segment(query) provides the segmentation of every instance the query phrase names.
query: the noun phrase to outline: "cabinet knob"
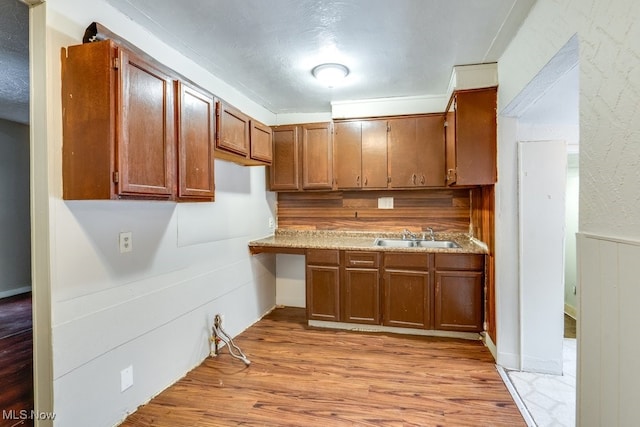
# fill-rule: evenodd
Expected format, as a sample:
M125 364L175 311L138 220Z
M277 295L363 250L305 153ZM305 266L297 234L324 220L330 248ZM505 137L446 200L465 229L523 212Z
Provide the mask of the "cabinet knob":
M416 173L412 174L412 182L415 186L416 182L416 174L414 174Z
M421 185L424 185L425 183L425 177L423 174L421 177Z
M360 176L359 174L356 178L356 183L359 187L360 183Z
M369 178L365 177L364 184L364 186L367 186L368 184L368 179Z

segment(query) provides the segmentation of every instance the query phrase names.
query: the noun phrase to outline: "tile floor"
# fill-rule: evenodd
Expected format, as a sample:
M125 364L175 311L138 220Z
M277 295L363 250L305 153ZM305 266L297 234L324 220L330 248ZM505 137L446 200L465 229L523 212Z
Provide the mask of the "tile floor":
M565 325L565 336L563 348L563 375L556 375L542 374L505 370L506 375L501 373L504 380L519 406L527 423L532 427L572 427L576 426L575 419L576 391L576 357L577 345L575 337L575 321L568 320L569 330Z

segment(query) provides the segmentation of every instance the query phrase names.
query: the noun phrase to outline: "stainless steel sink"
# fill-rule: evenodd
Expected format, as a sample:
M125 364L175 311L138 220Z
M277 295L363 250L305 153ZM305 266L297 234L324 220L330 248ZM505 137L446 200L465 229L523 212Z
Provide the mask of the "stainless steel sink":
M407 240L388 238L377 238L374 242L374 246L404 248L409 248L413 247L418 248L460 248L460 245L453 241L445 240L438 240L406 239Z

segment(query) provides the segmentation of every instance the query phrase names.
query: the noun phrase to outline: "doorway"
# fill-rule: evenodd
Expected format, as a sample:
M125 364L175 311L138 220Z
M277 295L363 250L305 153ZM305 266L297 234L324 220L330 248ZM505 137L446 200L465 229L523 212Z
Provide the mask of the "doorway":
M568 203L558 203L556 215L544 210L545 219L541 224L538 217L528 218L527 203L516 205L519 217L517 231L520 249L530 243L530 250L542 252L541 260L548 255L545 251L545 242L536 242L539 227L555 228L553 243L556 250L550 263L554 265L553 278L543 276L550 271L544 263L530 264L530 252L519 254L519 339L518 363L511 364L520 368L508 372L507 382L514 386L515 400L522 398L524 410L539 425L575 425L576 339L564 340L565 313L575 316L577 309L574 291L576 284L575 234L578 220L577 193L577 161L579 142L579 90L578 41L575 35L553 58L501 114L511 119L513 141L531 141L533 147L541 141L564 140L567 148L554 154L555 160L551 161L552 153L537 159L529 167L538 167L540 183L545 176L545 168L559 161L569 165L553 169L564 173L567 178L559 178L546 196L553 198L559 196L550 193L561 190ZM523 179L526 170L521 163L513 175L517 179ZM548 290L541 292L536 287L540 284ZM518 152L513 157L523 161ZM541 400L535 401L538 390ZM520 201L526 196L518 194Z
M16 424L16 420L33 409L33 332L31 286L30 165L29 87L29 7L24 3L17 0L2 2L0 9L0 56L4 69L0 76L0 178L4 184L0 189L0 235L4 236L0 243L0 350L0 404L0 426Z

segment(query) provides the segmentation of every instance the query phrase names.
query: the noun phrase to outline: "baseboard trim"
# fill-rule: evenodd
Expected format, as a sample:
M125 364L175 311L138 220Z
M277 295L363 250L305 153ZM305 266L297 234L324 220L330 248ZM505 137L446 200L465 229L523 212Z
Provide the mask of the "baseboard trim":
M514 386L506 371L502 366L496 365L496 368L501 378L513 399L528 427L535 427L537 426L532 416Z
M0 292L0 299L11 297L20 294L26 293L31 291L32 289L30 285L26 286L25 286L5 291Z

